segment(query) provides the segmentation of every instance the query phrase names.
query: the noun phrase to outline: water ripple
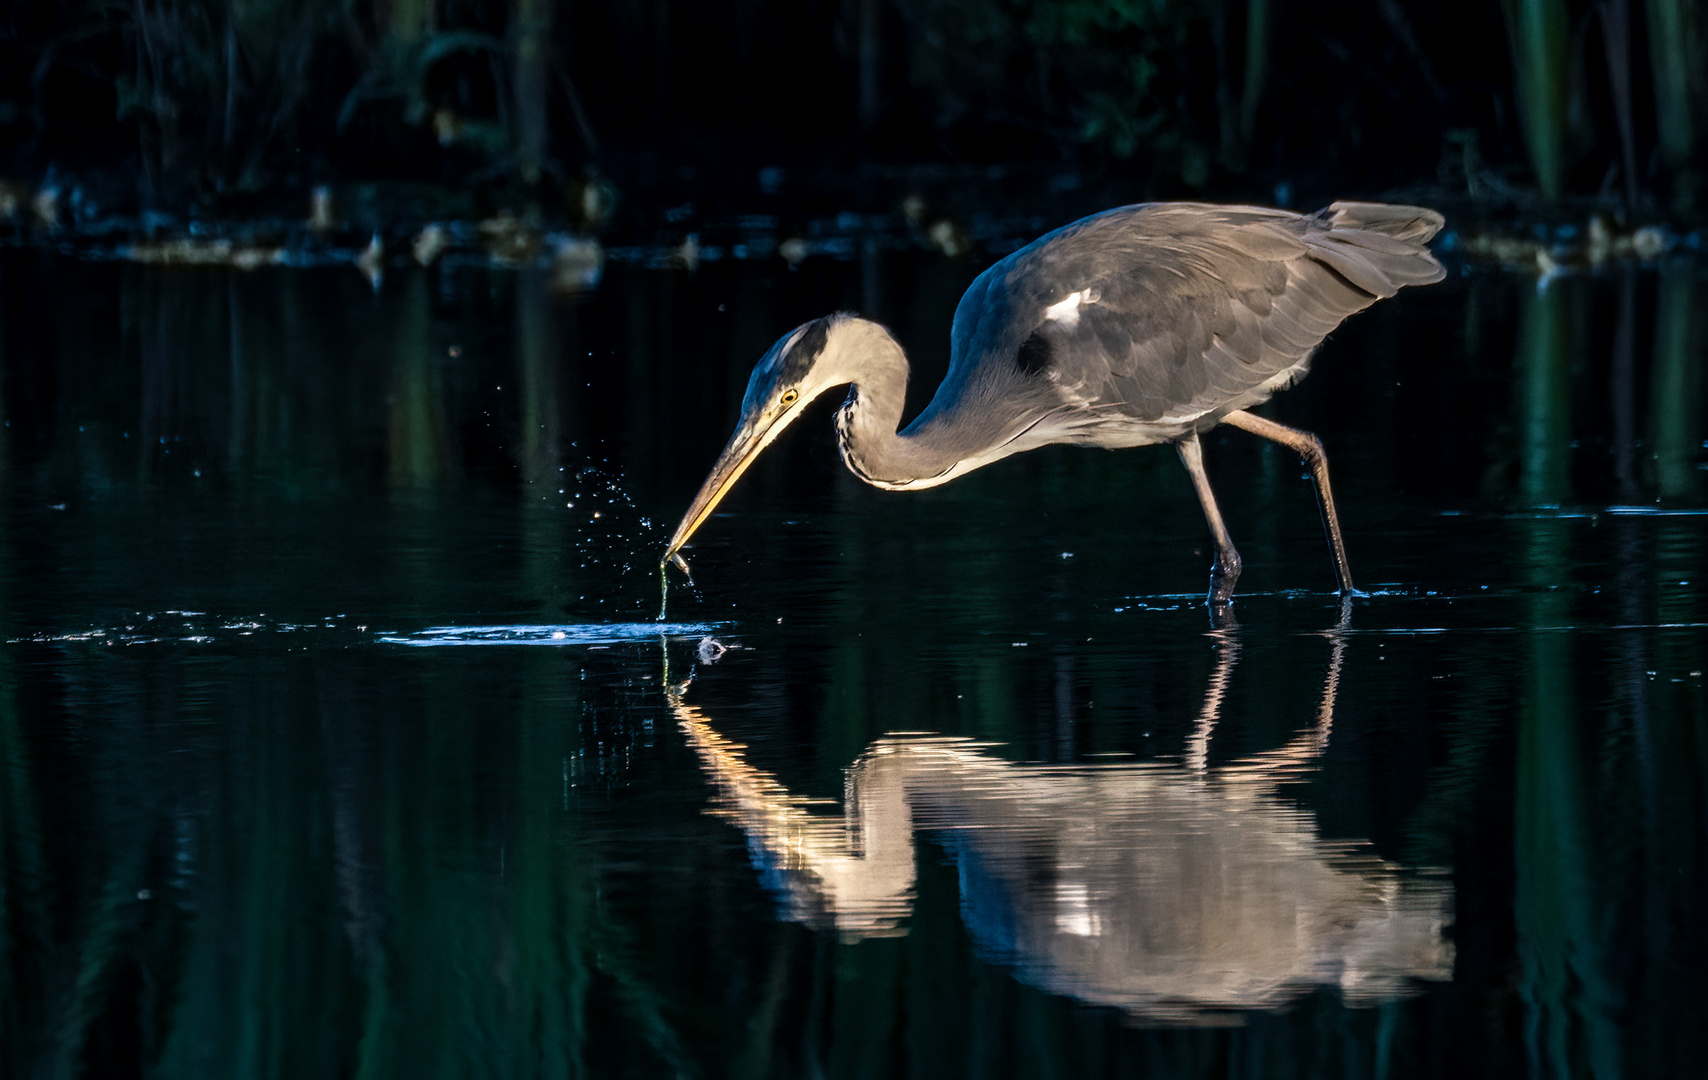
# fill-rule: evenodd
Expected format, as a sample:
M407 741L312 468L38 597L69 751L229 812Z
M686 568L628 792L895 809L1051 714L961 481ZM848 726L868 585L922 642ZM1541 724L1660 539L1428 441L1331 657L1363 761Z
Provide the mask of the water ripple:
M718 623L681 623L635 622L556 625L517 624L511 625L431 627L415 633L381 636L380 642L420 647L516 645L535 646L579 646L622 643L669 637L703 637L717 629Z

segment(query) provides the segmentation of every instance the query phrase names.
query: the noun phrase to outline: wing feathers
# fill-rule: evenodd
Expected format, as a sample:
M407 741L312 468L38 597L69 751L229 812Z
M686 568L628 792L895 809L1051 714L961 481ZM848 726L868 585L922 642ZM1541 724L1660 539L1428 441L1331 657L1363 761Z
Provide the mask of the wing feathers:
M1336 201L1317 216L1328 215L1333 226L1375 233L1418 244L1428 241L1445 225L1444 217L1434 210L1412 206L1346 201Z
M1441 280L1444 271L1423 244L1443 226L1441 215L1425 208L1339 201L1311 216L1253 207L1171 204L1127 207L1097 215L1050 234L990 268L968 293L955 317L951 373L944 385L952 394L980 392L974 384L1004 385L1021 375L1053 391L1074 416L1062 424L1087 432L1113 422L1166 434L1167 425L1254 405L1305 371L1312 352L1344 318L1405 287ZM1048 338L1048 365L1021 373L1021 347L1034 334ZM1045 320L1045 311L1082 289L1098 297L1078 306L1073 320Z

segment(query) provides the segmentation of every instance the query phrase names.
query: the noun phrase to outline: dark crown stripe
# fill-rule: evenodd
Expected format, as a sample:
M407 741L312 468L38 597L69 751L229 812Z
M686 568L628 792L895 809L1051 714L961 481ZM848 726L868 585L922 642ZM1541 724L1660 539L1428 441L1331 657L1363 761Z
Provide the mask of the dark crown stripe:
M825 348L832 318L824 317L806 324L784 356L782 367L782 375L785 380L794 380L802 377Z

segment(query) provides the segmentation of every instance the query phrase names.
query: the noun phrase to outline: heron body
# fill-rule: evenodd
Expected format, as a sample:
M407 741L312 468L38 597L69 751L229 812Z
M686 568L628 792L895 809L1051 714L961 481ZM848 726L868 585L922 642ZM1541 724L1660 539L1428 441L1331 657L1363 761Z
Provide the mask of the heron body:
M899 432L909 371L904 351L882 325L853 315L835 314L805 324L780 339L758 363L749 382L737 430L671 540L664 558L680 562L679 551L754 458L818 395L844 384L852 388L835 419L843 461L862 480L893 491L929 488L1019 452L1059 442L1115 449L1173 442L1193 479L1218 549L1210 601L1226 605L1240 566L1204 471L1198 436L1224 422L1289 445L1304 457L1318 486L1342 592L1352 591L1321 445L1314 437L1244 411L1303 377L1316 347L1343 319L1406 286L1438 282L1444 273L1425 245L1444 223L1438 212L1416 207L1340 201L1314 215L1246 206L1168 203L1120 207L1063 226L1004 258L979 275L959 302L952 324L950 369L927 407Z

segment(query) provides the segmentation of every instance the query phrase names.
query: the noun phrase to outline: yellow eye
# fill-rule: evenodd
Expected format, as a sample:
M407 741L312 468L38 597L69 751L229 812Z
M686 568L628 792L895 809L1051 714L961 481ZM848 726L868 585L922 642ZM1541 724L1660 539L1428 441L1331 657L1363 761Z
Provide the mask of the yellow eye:
M800 397L798 390L792 388L785 391L779 399L781 404L785 407L793 405Z

